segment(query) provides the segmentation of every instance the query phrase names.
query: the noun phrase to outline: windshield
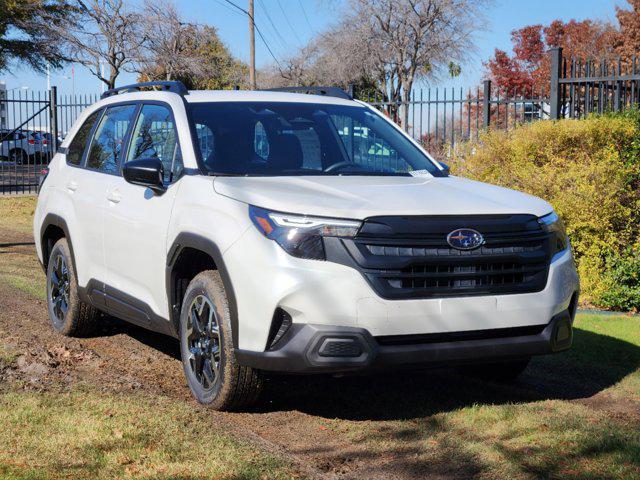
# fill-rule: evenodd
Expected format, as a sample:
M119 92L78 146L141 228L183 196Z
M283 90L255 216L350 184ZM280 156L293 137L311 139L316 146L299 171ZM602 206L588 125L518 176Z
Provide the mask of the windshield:
M380 116L364 107L299 103L255 102L213 102L209 103L194 103L189 105L196 132L202 163L211 174L271 176L296 175L390 175L405 176L423 174L425 170L436 176L445 175L412 142Z

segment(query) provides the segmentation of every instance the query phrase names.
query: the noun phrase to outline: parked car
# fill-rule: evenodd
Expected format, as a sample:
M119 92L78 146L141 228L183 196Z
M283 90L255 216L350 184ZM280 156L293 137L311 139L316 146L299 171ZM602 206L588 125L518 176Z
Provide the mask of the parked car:
M217 409L242 408L257 399L265 372L304 374L374 372L432 366L456 366L468 372L499 379L512 379L525 369L531 357L569 349L580 288L570 246L562 222L547 202L526 194L453 176L403 131L375 109L335 89L320 89L317 95L274 91L187 91L180 82L154 82L164 91L140 91L145 83L110 91L81 115L53 159L39 195L34 224L38 257L47 273L47 309L54 329L64 335L83 335L100 323L100 311L178 339L186 379L196 399Z
M0 133L0 157L4 158L19 165L36 163L39 164L48 163L54 152L54 147L51 141L51 133L32 130L5 130Z

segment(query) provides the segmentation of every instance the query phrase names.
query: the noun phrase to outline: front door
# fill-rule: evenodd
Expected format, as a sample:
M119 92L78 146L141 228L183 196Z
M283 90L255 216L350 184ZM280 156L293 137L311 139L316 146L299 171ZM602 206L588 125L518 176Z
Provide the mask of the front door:
M174 200L179 186L183 165L173 116L170 107L163 104L146 104L141 107L131 134L128 152L123 156L124 162L141 159L160 159L164 166L166 191L160 195L155 194L151 189L126 182L122 176L113 177L107 187L107 200L104 217L104 240L107 271L107 301L111 311L124 317L130 321L146 326L157 316L166 319L170 318L166 292L165 277L167 232Z

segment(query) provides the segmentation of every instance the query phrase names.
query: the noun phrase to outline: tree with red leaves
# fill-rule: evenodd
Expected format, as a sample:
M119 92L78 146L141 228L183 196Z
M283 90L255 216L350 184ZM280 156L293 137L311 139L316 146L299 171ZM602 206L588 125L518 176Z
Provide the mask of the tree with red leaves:
M511 94L541 92L548 88L550 63L548 54L549 48L562 47L566 58L574 57L583 59L600 58L609 59L613 56L619 33L612 24L588 20L581 21L571 20L567 22L556 20L547 26L533 25L512 31L513 54L497 49L495 54L485 65L489 76L501 92ZM640 0L635 0L639 5Z
M616 7L616 17L618 21L620 34L618 44L616 50L626 64L629 64L632 58L640 53L640 0L627 0L631 8L627 10L620 7Z

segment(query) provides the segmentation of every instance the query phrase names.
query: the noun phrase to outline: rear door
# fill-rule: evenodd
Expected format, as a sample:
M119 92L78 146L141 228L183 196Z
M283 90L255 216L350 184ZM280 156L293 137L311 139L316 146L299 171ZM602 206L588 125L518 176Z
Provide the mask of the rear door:
M93 280L100 291L107 279L104 254L104 211L109 179L119 174L119 160L129 127L134 117L137 105L116 105L105 109L93 129L87 151L78 168L70 168L65 187L68 195L72 198L76 216L76 229L83 237L80 242L74 242L74 249L82 248L79 261L83 264L82 272L78 272L81 285L86 286L89 281ZM76 160L72 143L67 154L68 163Z
M146 326L152 321L154 314L166 319L169 318L165 278L167 232L173 204L183 170L183 163L174 118L170 107L165 104L154 103L141 106L131 134L128 151L123 157L124 162L141 159L158 159L162 161L165 173L164 182L168 190L161 195L154 194L149 188L130 184L121 176L113 176L109 181L104 221L104 235L107 272L107 302L111 302L110 309L131 321Z
M66 151L61 154L68 167L60 170L60 179L59 190L64 199L63 205L68 205L69 211L54 212L64 217L70 229L71 241L73 246L76 271L79 285L85 287L91 278L104 280L104 258L102 244L102 207L95 189L99 187L92 175L84 171L84 162L96 123L100 120L104 110L98 110L88 116L73 138Z

